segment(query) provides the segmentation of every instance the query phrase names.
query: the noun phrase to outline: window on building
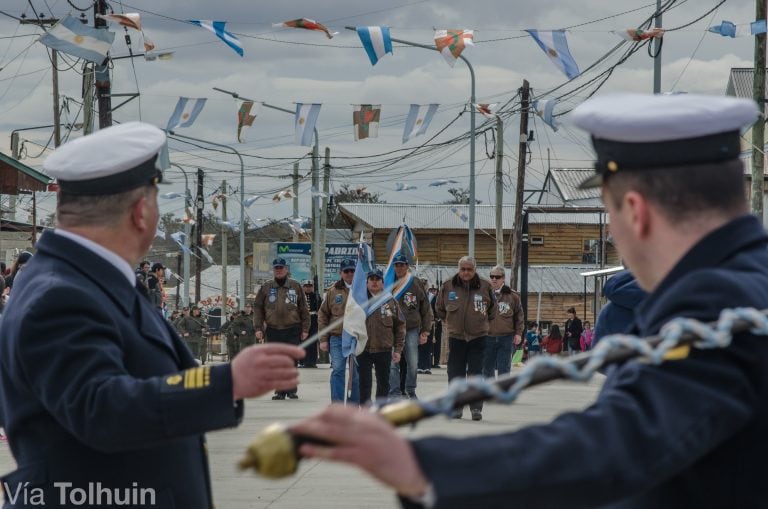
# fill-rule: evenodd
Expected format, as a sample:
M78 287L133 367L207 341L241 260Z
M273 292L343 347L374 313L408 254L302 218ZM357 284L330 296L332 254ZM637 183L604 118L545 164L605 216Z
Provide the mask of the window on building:
M584 240L583 245L582 259L582 263L587 264L597 264L600 259L600 241L597 239L591 239L587 240Z

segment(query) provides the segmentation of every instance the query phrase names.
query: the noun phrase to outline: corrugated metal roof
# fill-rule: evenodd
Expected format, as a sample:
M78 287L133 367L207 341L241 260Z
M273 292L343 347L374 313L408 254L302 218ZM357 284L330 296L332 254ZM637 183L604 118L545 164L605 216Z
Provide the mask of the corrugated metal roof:
M549 171L564 201L569 202L578 201L582 206L584 201L589 201L591 205L600 205L601 201L600 188L580 189L577 187L585 180L595 174L594 168L556 168Z
M405 221L412 229L445 229L464 230L468 228L468 222L461 219L461 215L469 216L469 205L436 204L352 203L342 203L337 206L348 215L375 229L389 229L399 227ZM575 210L572 212L532 212L529 217L529 224L600 224L600 213L580 213ZM476 216L475 221L476 229L495 230L495 205L481 205L475 206ZM502 211L503 227L508 230L514 227L514 205L504 205ZM603 214L603 222L607 222L607 215Z
M529 294L536 294L540 291L544 294L582 294L584 290L584 278L579 273L598 268L594 265L550 265L546 266L530 266L528 273L528 288ZM435 265L414 267L418 277L427 279L430 285L436 285L436 281L445 281L453 277L457 270L455 266ZM492 266L488 265L479 265L476 270L482 277L487 278ZM594 277L587 277L587 292L591 294L594 290Z
M741 98L753 98L753 92L754 68L732 68L730 74L726 92L727 95L729 95Z

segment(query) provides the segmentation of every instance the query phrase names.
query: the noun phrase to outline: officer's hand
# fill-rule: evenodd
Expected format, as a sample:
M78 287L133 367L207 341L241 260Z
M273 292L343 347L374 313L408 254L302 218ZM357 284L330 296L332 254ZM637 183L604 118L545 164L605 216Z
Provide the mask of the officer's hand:
M516 345L520 345L522 341L522 339L520 335L515 335L514 338L514 344Z
M426 493L428 483L407 440L397 433L394 428L377 414L339 405L331 405L320 414L305 420L290 428L295 434L317 438L332 446L324 446L307 443L300 446L299 452L303 457L323 458L355 465L404 496L419 497Z
M429 336L429 333L427 332L422 332L419 337L419 344L421 345L426 344Z
M321 341L319 344L319 349L322 351L327 352L329 349L329 343L326 341Z
M392 355L392 359L393 363L399 363L401 356L401 354L396 352L393 352Z
M309 335L308 332L302 332L301 336L301 340L303 341L307 339Z
M234 400L257 397L272 391L284 391L297 386L299 382L299 373L295 365L295 361L306 356L304 350L292 345L273 343L265 345L251 346L244 349L234 358L231 364Z
M255 333L256 338L260 341L263 341L263 331L261 330L257 330Z

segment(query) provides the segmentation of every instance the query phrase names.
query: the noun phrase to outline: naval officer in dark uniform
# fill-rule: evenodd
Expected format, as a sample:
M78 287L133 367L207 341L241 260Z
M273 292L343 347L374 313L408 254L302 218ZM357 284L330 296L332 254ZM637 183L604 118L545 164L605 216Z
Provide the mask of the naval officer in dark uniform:
M295 386L299 378L293 362L304 355L302 350L290 345L267 345L246 349L228 365L198 366L187 346L146 297L146 287L138 282L132 268L141 260L153 240L158 220L157 184L163 178L156 164L166 135L154 126L133 122L99 131L61 146L44 162L44 170L58 180L57 228L41 235L34 258L15 284L14 295L4 313L0 351L0 411L18 469L2 477L5 507L111 507L212 508L213 503L204 432L239 425L243 415L243 399Z
M768 484L764 480L768 455L768 337L745 331L736 335L730 347L719 349L692 349L688 355L656 365L630 360L611 370L594 404L583 411L564 413L550 423L527 427L515 432L471 438L424 438L408 442L376 415L333 408L294 427L295 432L316 436L339 447L301 446L302 455L338 459L355 464L396 490L406 505L446 508L519 506L583 508L766 507ZM623 259L649 296L636 307L633 333L642 336L654 335L671 319L684 316L704 321L716 320L721 309L737 307L768 308L768 238L758 219L748 214L739 131L762 118L752 100L691 95L657 96L618 94L591 99L573 110L571 121L590 133L597 154L596 175L583 185L600 185L614 241Z

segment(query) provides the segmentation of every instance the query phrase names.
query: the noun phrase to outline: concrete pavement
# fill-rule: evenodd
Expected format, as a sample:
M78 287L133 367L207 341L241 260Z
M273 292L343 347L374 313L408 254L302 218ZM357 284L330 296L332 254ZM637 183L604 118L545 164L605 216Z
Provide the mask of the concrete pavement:
M323 461L303 461L296 476L281 480L266 480L251 472L238 472L236 465L248 443L263 428L276 421L290 424L325 407L329 402L329 370L326 364L316 369L302 369L298 400L272 401L269 396L247 402L244 421L238 429L208 433L208 446L216 507L223 509L293 509L392 508L399 507L394 494L359 471L345 466ZM401 430L406 436L445 435L459 436L494 433L511 430L531 423L547 421L565 410L577 410L585 407L593 401L603 378L598 374L592 382L584 384L557 381L524 391L518 402L510 406L486 403L481 422L470 421L468 409L463 420L451 420L440 417L423 421L415 427ZM443 391L447 383L446 369L433 369L433 375L419 375L417 392L421 398ZM15 468L8 445L0 445L0 472L5 473Z

